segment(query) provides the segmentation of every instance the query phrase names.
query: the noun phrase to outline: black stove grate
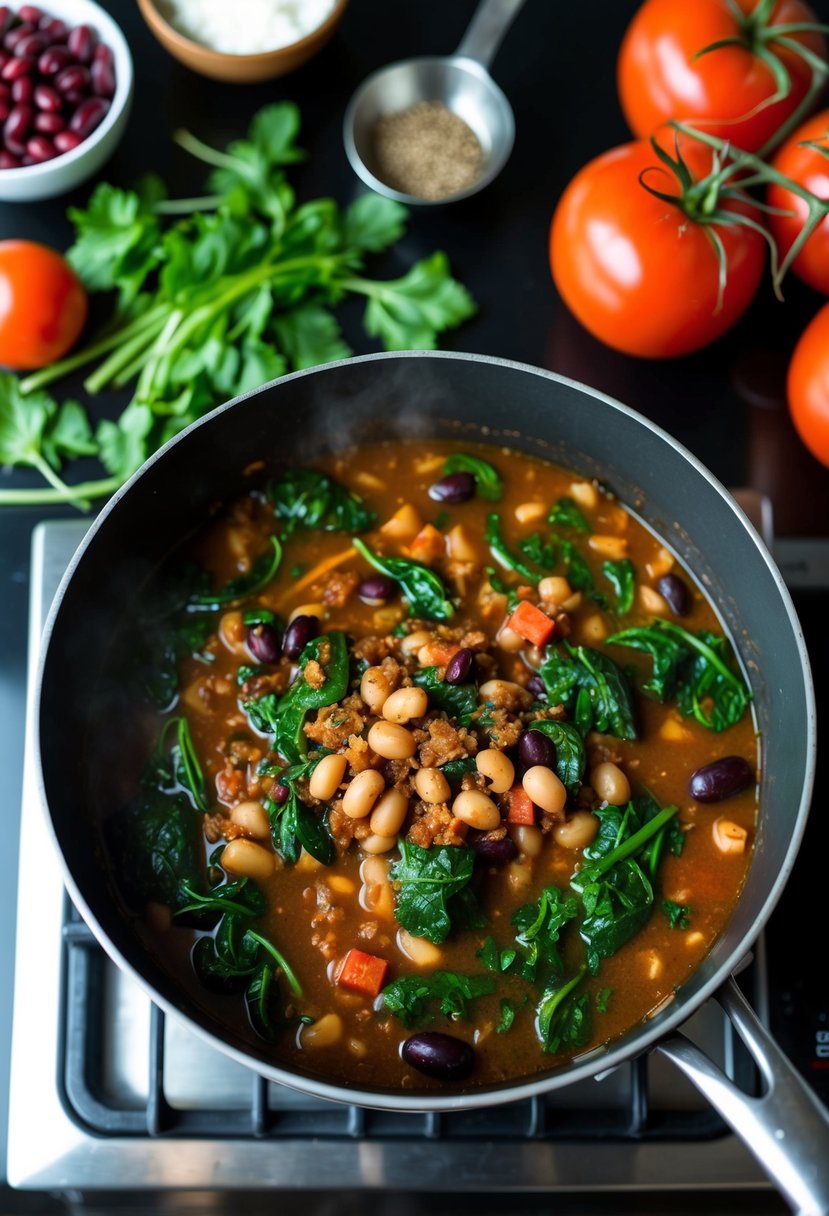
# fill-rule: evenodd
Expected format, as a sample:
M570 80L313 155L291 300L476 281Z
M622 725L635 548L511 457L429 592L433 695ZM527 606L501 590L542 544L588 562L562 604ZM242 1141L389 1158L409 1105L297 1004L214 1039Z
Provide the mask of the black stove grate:
M113 965L68 899L63 932L64 954L62 1005L63 1038L58 1061L65 1108L72 1119L98 1136L217 1138L224 1140L243 1138L390 1140L413 1137L446 1142L462 1140L667 1142L708 1140L727 1134L729 1129L712 1109L664 1109L651 1102L648 1055L621 1066L628 1070L623 1099L607 1109L567 1104L567 1089L555 1091L555 1101L541 1096L482 1109L441 1113L393 1113L336 1103L321 1103L310 1108L301 1098L292 1105L292 1091L282 1088L278 1110L269 1101L274 1086L252 1072L249 1100L233 1108L204 1106L182 1109L169 1103L165 1095L165 1013L151 1005L148 1096L140 1105L114 1098L104 1082L105 996L106 969ZM750 1093L756 1093L756 1072L750 1057L728 1023L724 1024L736 1082Z

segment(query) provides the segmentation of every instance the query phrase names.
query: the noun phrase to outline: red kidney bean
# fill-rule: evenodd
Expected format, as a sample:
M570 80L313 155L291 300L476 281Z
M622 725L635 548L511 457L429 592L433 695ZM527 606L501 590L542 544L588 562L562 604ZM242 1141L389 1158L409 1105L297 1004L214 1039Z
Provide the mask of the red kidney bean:
M532 693L535 698L546 702L547 698L546 688L541 677L536 675L531 677L527 684L528 691Z
M523 732L519 739L518 746L518 753L520 761L528 768L539 765L554 769L556 762L556 749L551 739L545 734L538 730L528 730Z
M18 144L24 139L30 128L34 115L34 110L32 106L25 104L13 106L5 122L3 130L3 137L6 144L13 153L21 155L13 145Z
M70 119L69 124L69 129L77 133L85 139L98 127L110 109L110 102L102 98L90 98L80 104Z
M63 95L64 103L71 108L76 108L90 98L87 90L80 90L71 90Z
M20 167L21 162L19 158L8 151L4 149L0 149L0 170L16 168Z
M10 100L12 95L10 86L7 82L0 81L0 98L6 100Z
M73 57L66 47L57 45L51 45L44 50L38 60L38 70L42 76L53 76L74 62Z
M60 93L65 94L77 90L88 90L91 81L89 69L80 64L70 64L58 72L54 78L54 86Z
M9 25L12 18L12 10L7 6L0 6L0 35L5 33Z
M103 43L99 43L95 48L93 55L93 62L101 62L111 67L114 67L114 55L110 47Z
M383 603L392 598L396 591L397 585L393 580L382 574L374 574L369 576L360 583L358 589L358 594L361 599L372 604Z
M56 113L60 111L63 104L63 99L55 89L48 85L40 83L35 87L33 97L35 104L39 110L52 113Z
M115 92L115 78L111 66L101 61L93 61L90 70L92 90L98 96L112 99Z
M79 25L70 30L67 39L67 47L81 63L89 63L92 58L96 43L96 39L93 31L88 25Z
M27 22L13 27L4 37L4 48L12 53L17 44L21 39L34 32L35 27Z
M0 122L5 122L11 112L12 104L8 99L2 98L0 101Z
M298 658L307 643L318 636L320 624L319 618L311 615L301 615L294 618L287 627L283 636L282 653L288 658L293 660Z
M436 483L429 487L428 493L430 498L435 501L453 504L466 502L474 496L476 487L475 477L469 472L457 472L446 476Z
M37 163L33 157L24 150L22 157L21 162L22 167L27 167L33 165Z
M454 685L461 684L468 680L474 664L474 656L472 650L466 647L457 651L452 657L446 667L445 678L446 683Z
M47 40L43 34L35 32L19 40L14 49L14 53L16 57L31 57L36 58L47 48Z
M26 149L29 156L37 163L41 163L52 159L58 154L53 141L43 134L39 134L29 139L26 145Z
M29 75L34 69L36 60L26 57L20 58L13 58L4 66L0 75L4 80L13 81L23 76Z
M39 31L45 35L50 43L59 44L65 43L69 30L69 28L63 20L45 15L38 25Z
M473 1048L463 1040L441 1032L427 1031L412 1036L403 1043L401 1050L402 1059L410 1066L427 1075L448 1081L465 1079L472 1072L475 1060Z
M16 79L12 82L11 89L12 100L16 103L31 102L35 88L33 76L23 76Z
M258 662L271 665L277 663L281 655L281 640L278 631L273 624L261 622L249 628L246 641L249 650Z
M9 62L12 57L9 53L4 50L0 50L0 70Z
M58 152L63 154L73 150L80 145L83 141L82 137L75 132L68 130L63 130L55 135L53 142Z
M477 860L487 865L505 865L514 859L517 854L517 848L511 837L506 836L501 839L493 839L486 837L480 837L475 841L473 846L475 850Z
M665 600L674 615L682 617L689 615L692 605L691 594L686 584L680 577L673 573L669 573L659 578L656 585L657 590Z
M701 767L692 774L689 784L689 792L696 801L707 803L722 801L742 791L754 783L755 779L754 771L742 756L726 756Z
M35 117L33 125L35 130L45 134L54 135L65 130L66 123L64 118L58 113L44 111L40 111Z
M18 16L21 21L36 25L43 19L45 15L43 10L39 6L26 4L21 6L18 12Z

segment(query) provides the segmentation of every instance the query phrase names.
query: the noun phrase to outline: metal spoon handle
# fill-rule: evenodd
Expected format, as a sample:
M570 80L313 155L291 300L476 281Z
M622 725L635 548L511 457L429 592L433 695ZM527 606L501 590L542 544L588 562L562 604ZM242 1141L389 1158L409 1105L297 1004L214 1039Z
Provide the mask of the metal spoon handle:
M481 0L455 55L473 59L486 68L490 65L509 27L524 4L524 0Z

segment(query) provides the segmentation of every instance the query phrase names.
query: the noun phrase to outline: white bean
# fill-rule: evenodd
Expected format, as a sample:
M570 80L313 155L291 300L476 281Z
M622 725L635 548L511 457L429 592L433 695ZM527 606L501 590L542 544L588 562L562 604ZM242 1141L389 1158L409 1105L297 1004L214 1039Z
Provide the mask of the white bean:
M457 795L452 804L452 814L471 827L485 831L491 830L500 824L501 817L499 808L487 795L477 790L465 790Z
M450 789L449 782L439 768L433 767L418 769L414 776L415 789L419 797L425 802L432 804L436 804L447 801L450 795Z
M390 694L383 704L382 710L383 718L390 722L402 724L424 715L428 708L428 696L425 690L420 687L415 686L401 688Z
M385 781L383 775L375 769L365 769L354 777L345 792L342 805L343 812L351 818L358 819L367 817L371 812L377 800L385 788Z
M552 830L553 839L562 847L569 849L584 848L592 842L598 832L599 822L598 817L588 811L576 811L566 820L555 825Z
M382 668L377 666L367 668L361 677L360 695L371 711L376 714L381 712L383 706L392 691L388 678Z
M631 793L630 785L627 777L618 765L609 761L605 761L598 764L591 769L588 782L599 797L612 805L623 807L630 801Z
M267 813L262 803L254 800L249 800L237 804L230 812L230 820L243 830L248 836L261 840L270 840L270 821Z
M525 773L522 782L523 788L534 803L546 812L552 815L558 815L563 811L566 801L567 793L566 788L557 775L548 767L541 765L531 766Z
M368 738L369 747L379 756L385 759L395 760L408 758L414 755L417 746L413 735L403 725L382 720L373 724L369 731Z
M515 770L513 764L503 751L493 748L488 748L479 752L476 757L477 770L490 781L489 792L500 793L505 793L513 786L515 779Z
M262 881L273 875L275 867L274 854L261 845L242 837L237 837L226 844L221 856L221 866L234 874Z
M390 837L395 836L401 828L408 812L408 799L402 791L396 788L387 789L376 803L371 813L369 822L372 833L379 836Z
M347 762L345 755L335 753L322 758L314 769L309 781L309 791L312 796L326 802L333 798L343 779L345 773Z

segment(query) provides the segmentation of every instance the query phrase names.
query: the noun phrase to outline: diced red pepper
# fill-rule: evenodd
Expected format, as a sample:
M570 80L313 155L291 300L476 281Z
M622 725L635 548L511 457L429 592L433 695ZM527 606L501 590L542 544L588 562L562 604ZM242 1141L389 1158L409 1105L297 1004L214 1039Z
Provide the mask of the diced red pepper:
M540 646L545 645L553 634L555 629L555 622L535 604L523 600L516 606L507 623L511 629L533 645Z
M337 983L341 986L374 997L378 996L384 986L389 966L387 960L353 948L346 954L337 976Z
M533 802L522 786L515 786L509 792L509 807L507 817L507 823L518 825L535 825L535 807Z

